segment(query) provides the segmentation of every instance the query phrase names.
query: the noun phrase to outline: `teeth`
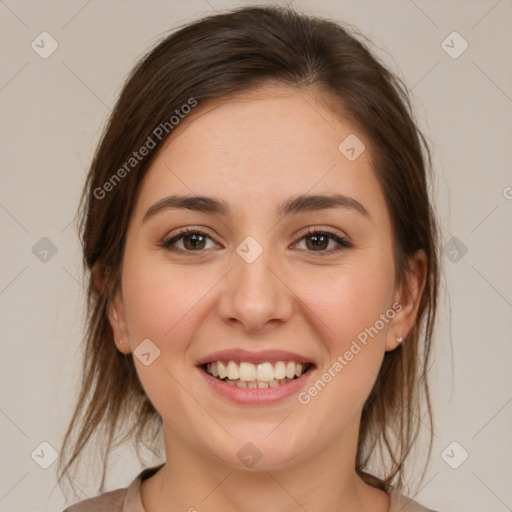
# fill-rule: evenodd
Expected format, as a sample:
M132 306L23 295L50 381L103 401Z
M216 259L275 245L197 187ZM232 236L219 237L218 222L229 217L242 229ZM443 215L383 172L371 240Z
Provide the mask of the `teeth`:
M279 380L273 380L269 382L265 382L255 381L246 382L239 380L234 381L227 379L224 382L237 387L254 389L256 388L261 389L265 389L271 387L276 387L283 384L290 382L295 379L286 378Z
M295 375L295 363L291 362L288 362L286 366L286 377L289 378L293 378Z
M272 381L275 377L274 376L274 370L270 362L268 362L258 364L257 369L257 378L256 380L264 382L268 382ZM251 363L246 363L249 364Z
M260 363L256 365L249 362L241 362L238 364L234 361L225 362L223 361L216 361L206 364L206 371L213 376L239 387L258 388L274 387L299 377L303 374L307 366L301 363L297 363L293 361L278 361L273 365L269 362Z
M231 380L235 380L239 378L239 372L238 365L233 361L229 361L227 368L227 378Z
M227 371L226 367L222 361L218 361L213 363L212 364L213 375L217 377L217 376L221 379L223 379L227 377ZM215 369L217 369L218 373L218 375L215 373Z
M255 381L257 372L255 365L247 362L241 362L239 368L239 379L246 382L251 381ZM261 378L257 380L262 380Z
M284 362L280 361L275 364L274 370L275 368L275 378L278 379L283 379L287 377L286 372L286 365Z

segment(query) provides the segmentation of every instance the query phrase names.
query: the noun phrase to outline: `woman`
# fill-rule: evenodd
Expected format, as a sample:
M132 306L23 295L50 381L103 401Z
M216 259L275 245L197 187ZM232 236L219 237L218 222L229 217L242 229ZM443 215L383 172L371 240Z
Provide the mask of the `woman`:
M135 512L192 510L427 511L425 507L401 493L405 463L417 436L423 406L432 424L426 376L436 313L439 275L437 226L427 191L428 148L413 120L404 88L353 35L336 23L277 8L250 7L215 15L184 27L158 44L135 68L124 87L93 160L82 200L82 239L85 265L90 273L89 306L82 389L62 450L60 481L78 461L93 434L106 438L101 495L65 509L69 512L100 510ZM162 433L166 462L142 471L126 489L102 493L110 449L127 440L156 450L154 439ZM380 474L368 472L379 461Z

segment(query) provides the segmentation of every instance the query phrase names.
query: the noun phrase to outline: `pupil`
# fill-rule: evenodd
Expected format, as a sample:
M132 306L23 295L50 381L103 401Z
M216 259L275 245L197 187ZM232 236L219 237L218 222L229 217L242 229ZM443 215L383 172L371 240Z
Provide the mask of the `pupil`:
M204 245L204 238L202 235L196 234L193 234L185 236L184 241L185 239L185 246L187 249L202 248L201 241ZM188 243L192 241L192 244Z
M322 248L326 248L325 243L326 239L328 244L328 238L324 235L313 235L308 238L309 241L317 240L316 241L315 243L314 241L312 247L315 249ZM319 242L321 243L316 243L321 239L323 240L321 241Z

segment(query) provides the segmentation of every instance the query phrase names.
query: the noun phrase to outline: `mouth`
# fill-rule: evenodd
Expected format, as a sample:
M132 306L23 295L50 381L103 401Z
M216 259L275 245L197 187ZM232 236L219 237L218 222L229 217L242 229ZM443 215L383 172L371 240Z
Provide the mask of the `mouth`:
M199 366L204 372L218 380L235 387L251 389L263 389L283 386L300 378L305 374L311 371L316 366L312 363L307 363L290 360L285 360L272 362L268 361L255 364L248 361L218 360L205 363Z

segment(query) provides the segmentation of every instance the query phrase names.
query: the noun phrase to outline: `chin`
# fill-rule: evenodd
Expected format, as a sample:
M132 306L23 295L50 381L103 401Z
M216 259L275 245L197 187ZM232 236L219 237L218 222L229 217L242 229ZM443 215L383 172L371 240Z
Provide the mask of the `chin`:
M297 459L304 451L300 446L287 436L285 432L278 434L277 430L269 435L275 425L271 428L266 428L264 433L258 432L252 432L247 429L241 435L231 432L234 437L228 444L222 447L218 445L215 450L217 457L223 460L225 464L235 469L244 469L255 472L272 470L285 469L294 463Z

